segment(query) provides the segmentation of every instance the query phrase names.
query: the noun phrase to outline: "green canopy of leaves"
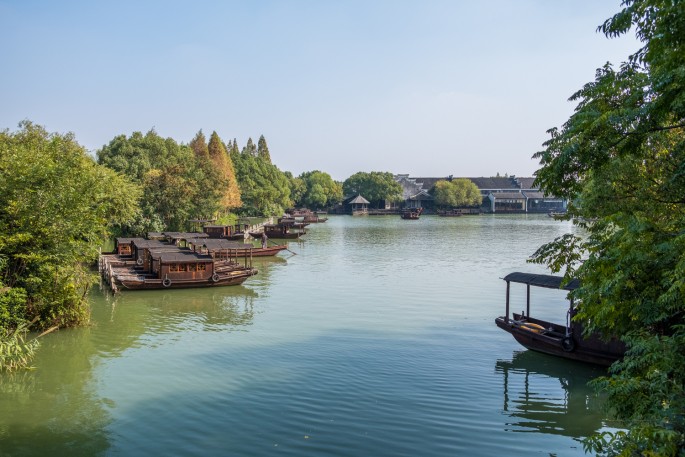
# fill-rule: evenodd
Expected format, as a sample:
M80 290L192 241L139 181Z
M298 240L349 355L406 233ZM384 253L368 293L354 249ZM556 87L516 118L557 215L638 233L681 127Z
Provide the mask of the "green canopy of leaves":
M438 181L434 186L432 193L438 206L445 207L476 206L482 204L482 197L479 188L470 180L466 178L458 178L450 181L446 180Z
M384 202L397 202L402 200L402 187L394 178L393 174L389 172L357 172L344 181L343 186L343 194L348 196L351 195L361 195L378 208Z
M243 205L240 211L245 214L269 216L282 214L285 209L292 206L290 190L290 179L276 166L257 153L257 149L249 138L247 144L240 153L234 140L234 142L230 149L230 156L235 168L236 175L241 192L241 196Z
M544 150L535 155L542 167L537 173L537 181L547 193L564 197L570 201L569 214L587 228L587 236L566 235L543 247L536 253L535 261L549 264L553 269L581 279L582 287L573 292L582 305L579 318L585 321L588 330L621 336L630 344L630 351L622 362L614 365L610 376L595 382L609 395L609 407L630 426L628 432L594 437L587 442L587 449L603 455L683 455L685 451L685 239L685 2L664 0L626 0L622 10L604 23L599 29L609 37L626 34L632 26L644 46L617 69L608 64L597 70L595 80L587 84L570 98L578 103L575 112L560 129L552 129Z
M76 142L71 134L63 135L50 133L28 121L23 121L16 132L2 131L0 138L0 327L15 327L21 322L38 316L42 327L74 325L87 319L89 313L85 296L95 277L88 266L97 259L98 249L110 235L110 227L115 224L125 224L137 214L137 202L141 190L118 173L96 164L92 157Z
M120 233L142 235L150 231L177 230L187 228L187 220L199 217L208 217L220 210L224 191L222 177L217 168L212 164L206 143L203 147L204 136L197 135L193 141L193 148L179 144L171 138L164 139L152 130L145 135L136 131L129 137L122 135L116 137L112 140L97 153L99 163L124 175L141 186L143 190L139 204L140 212L136 220L120 228Z
M331 176L327 173L316 170L315 171L305 172L301 174L298 178L303 184L304 188L303 192L295 202L297 206L304 207L311 209L321 209L333 206L342 200L342 187L340 183L334 181Z

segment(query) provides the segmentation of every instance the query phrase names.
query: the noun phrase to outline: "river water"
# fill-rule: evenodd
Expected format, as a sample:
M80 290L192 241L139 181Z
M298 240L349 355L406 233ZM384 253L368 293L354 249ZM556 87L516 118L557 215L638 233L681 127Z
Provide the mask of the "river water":
M333 216L326 223L311 225L304 241L288 243L291 252L254 262L261 272L241 286L204 289L123 292L115 297L97 287L92 291L92 326L61 331L45 336L32 371L0 375L0 456L96 456L168 455L191 456L496 456L583 456L581 438L608 427L599 400L585 384L603 370L527 351L493 323L504 312L505 284L500 278L512 271L545 272L543 267L525 263L539 245L573 229L570 224L539 215L447 217L423 216L419 221L405 221L396 216L365 217ZM533 314L563 322L565 307L563 292L532 290ZM524 309L525 289L512 286L513 310Z

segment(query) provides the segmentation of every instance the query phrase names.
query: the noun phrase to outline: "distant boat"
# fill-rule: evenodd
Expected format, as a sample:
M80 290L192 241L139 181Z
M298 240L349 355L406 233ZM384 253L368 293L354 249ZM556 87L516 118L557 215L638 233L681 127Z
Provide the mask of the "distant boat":
M402 219L411 220L418 220L423 210L423 208L409 208L401 211L400 216Z
M304 227L300 225L295 226L295 224L285 223L278 223L276 224L264 224L261 231L250 232L251 236L258 239L265 233L268 238L281 239L295 239L299 238L307 233Z
M513 336L515 340L528 349L570 359L599 365L608 366L623 357L626 349L624 343L614 337L607 341L597 334L583 336L583 327L581 323L572 321L572 317L576 314L577 310L572 299L566 314L566 324L562 325L534 318L530 314L530 286L570 291L576 289L579 285L578 281L574 280L562 287L562 277L557 276L514 272L503 278L507 284L505 315L495 318L496 325ZM520 313L512 313L510 318L510 283L518 283L527 285L527 297L526 310Z

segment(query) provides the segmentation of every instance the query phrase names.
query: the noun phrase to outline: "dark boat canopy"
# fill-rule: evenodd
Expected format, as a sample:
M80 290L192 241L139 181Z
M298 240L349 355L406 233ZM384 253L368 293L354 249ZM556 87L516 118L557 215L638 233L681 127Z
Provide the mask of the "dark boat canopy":
M539 287L555 289L561 289L570 291L578 288L580 284L578 279L574 279L562 287L563 277L550 275L536 274L517 272L513 272L504 277L503 279L508 282L520 283Z
M157 252L153 254L153 257L157 258L163 263L177 263L202 262L211 262L214 260L211 256L198 254L194 252L166 252Z

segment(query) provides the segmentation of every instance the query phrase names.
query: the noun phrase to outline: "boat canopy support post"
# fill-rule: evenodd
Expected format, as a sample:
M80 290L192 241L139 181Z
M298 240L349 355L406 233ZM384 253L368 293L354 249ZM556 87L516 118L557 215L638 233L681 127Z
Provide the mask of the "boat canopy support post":
M566 326L566 335L567 337L571 335L571 328L573 313L574 306L574 302L573 298L569 298L569 309L567 313Z
M527 284L527 292L526 311L526 316L529 317L530 317L530 284Z
M507 286L506 287L506 303L505 318L505 322L509 322L510 301L510 282L506 281Z

